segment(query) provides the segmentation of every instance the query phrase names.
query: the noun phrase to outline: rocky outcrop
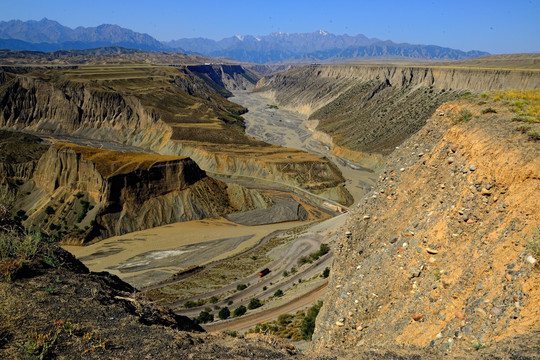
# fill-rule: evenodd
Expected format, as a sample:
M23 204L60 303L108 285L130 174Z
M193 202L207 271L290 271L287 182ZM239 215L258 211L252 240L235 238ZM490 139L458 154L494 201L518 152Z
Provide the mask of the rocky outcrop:
M539 242L538 226L540 205L537 197L530 195L540 191L540 143L518 131L512 119L515 115L500 103L483 98L487 104L479 105L478 99L443 104L418 133L405 142L391 155L374 191L351 212L342 239L336 246L326 298L317 320L313 348L320 351L345 350L349 352L373 347L390 348L420 347L441 356L451 354L459 358L469 358L475 350L484 358L506 354L531 354L530 349L538 348L540 277L538 270L538 253L531 244ZM459 114L464 107L471 111L471 121L459 123Z
M40 158L47 150L47 146L41 143L41 139L31 135L8 131L4 131L0 130L0 183L11 182L20 183L28 181L32 176L35 169Z
M271 99L280 106L306 115L312 120L320 120L317 129L330 134L336 144L353 150L370 153L388 154L398 145L421 128L434 110L444 102L455 98L468 92L517 88L522 89L534 89L540 87L540 76L538 72L526 70L489 70L465 68L339 65L340 66L307 66L261 79L254 90Z
M272 203L258 192L235 185L230 186L220 181L207 177L194 161L188 158L138 153L122 153L110 150L100 150L68 144L56 144L41 158L32 179L33 184L24 186L30 189L20 200L21 207L29 217L25 224L31 228L42 228L45 222L50 231L64 233L67 242L87 241L96 238L103 238L171 223L224 215L228 213L267 207Z
M316 194L324 194L330 199L349 206L353 199L343 185L345 180L339 170L326 158L297 151L275 146L270 149L271 151L245 147L240 148L233 152L223 152L217 148L212 151L199 147L192 143L185 143L170 141L167 145L160 149L161 154L176 154L192 158L203 168L212 173L242 178L254 178L264 182L277 183L296 188L300 188ZM304 156L308 158L303 159L296 156Z

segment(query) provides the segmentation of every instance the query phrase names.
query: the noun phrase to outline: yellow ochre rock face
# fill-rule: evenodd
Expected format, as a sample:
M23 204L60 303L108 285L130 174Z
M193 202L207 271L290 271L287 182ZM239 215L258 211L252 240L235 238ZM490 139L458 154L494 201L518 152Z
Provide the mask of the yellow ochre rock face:
M191 158L138 153L125 153L109 150L99 150L71 144L57 143L51 147L39 161L32 179L34 185L21 201L29 217L26 223L29 227L40 228L43 223L64 226L69 233L65 242L79 243L97 238L103 238L180 221L194 220L224 215L236 211L268 207L272 202L256 191L243 188L238 185L229 185L208 177Z
M515 113L504 102L493 100L498 96L485 95L443 104L427 122L426 126L399 147L389 158L375 189L352 211L345 230L350 231L353 236L343 238L337 245L326 300L317 320L313 346L316 350L367 347L411 346L431 349L440 354L450 353L467 357L474 345L490 347L499 341L511 341L511 336L521 336L522 340L536 337L540 322L540 274L534 257L539 255L530 244L539 241L540 200L536 195L540 190L540 143L531 135L516 129ZM539 99L537 90L530 101ZM336 321L343 323L342 327L335 327Z

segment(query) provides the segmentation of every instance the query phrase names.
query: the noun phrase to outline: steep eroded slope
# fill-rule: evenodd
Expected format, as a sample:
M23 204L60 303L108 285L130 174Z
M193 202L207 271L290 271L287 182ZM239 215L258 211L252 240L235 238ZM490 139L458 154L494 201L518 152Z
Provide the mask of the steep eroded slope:
M504 103L479 98L443 104L428 121L427 125L392 154L374 192L352 211L346 228L353 233L349 239L345 235L336 248L327 296L317 322L313 345L315 350L336 349L360 350L370 347L390 348L400 346L419 348L441 355L446 353L470 357L477 353L490 358L504 357L512 353L528 359L538 355L540 336L540 273L538 267L538 254L526 241L540 242L538 230L540 206L540 143L532 137L515 130L517 123L510 120L515 116ZM464 118L464 109L471 112Z
M209 177L190 158L139 153L124 153L111 150L101 150L70 144L56 143L40 159L30 181L22 185L19 191L18 207L28 218L24 223L29 228L42 229L64 237L64 242L78 243L96 238L103 238L177 222L220 216L237 211L244 211L271 206L271 201L256 191L247 189L235 184L227 184Z
M400 143L420 129L428 118L439 105L468 91L500 90L509 88L532 89L540 87L540 73L533 70L511 70L414 66L345 65L334 66L306 66L284 73L280 73L260 80L255 90L265 96L272 98L278 105L305 114L311 120L319 121L317 129L330 134L334 143L352 150L387 155Z

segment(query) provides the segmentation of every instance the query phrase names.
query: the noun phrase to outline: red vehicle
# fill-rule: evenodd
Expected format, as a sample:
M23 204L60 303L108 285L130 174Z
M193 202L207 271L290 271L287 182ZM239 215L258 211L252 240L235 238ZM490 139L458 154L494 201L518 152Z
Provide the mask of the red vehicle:
M267 268L263 269L263 270L259 272L258 276L261 277L262 277L268 274L271 271Z

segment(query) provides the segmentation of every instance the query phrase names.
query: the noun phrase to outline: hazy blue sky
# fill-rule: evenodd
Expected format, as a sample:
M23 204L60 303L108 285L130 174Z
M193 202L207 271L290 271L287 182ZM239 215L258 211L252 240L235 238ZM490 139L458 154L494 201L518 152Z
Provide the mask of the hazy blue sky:
M115 24L140 32L146 33L160 40L166 41L186 37L205 37L217 40L234 35L264 35L278 31L290 33L301 32L311 32L321 29L335 34L364 35L381 39L418 44L432 44L464 50L482 50L494 53L540 52L540 0L497 0L485 1L465 0L427 1L403 0L390 1L292 0L188 0L156 0L152 1L126 0L0 0L0 20L39 20L45 17L70 27L85 26L95 26L105 23Z

